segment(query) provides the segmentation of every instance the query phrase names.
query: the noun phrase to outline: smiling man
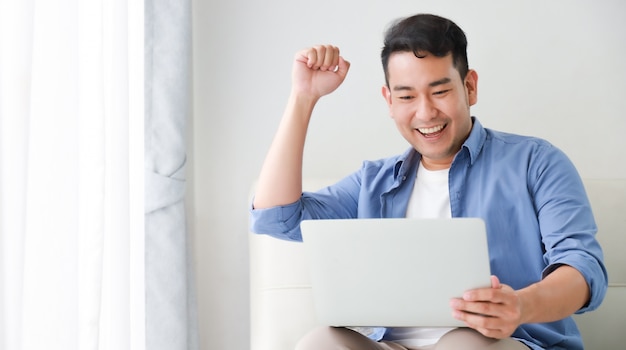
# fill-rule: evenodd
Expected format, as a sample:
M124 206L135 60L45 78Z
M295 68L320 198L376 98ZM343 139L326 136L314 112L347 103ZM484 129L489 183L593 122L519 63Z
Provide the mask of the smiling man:
M350 65L331 44L312 47L295 54L291 94L283 117L260 174L251 212L251 230L283 239L301 240L300 223L303 219L329 219L399 217L418 218L479 217L486 222L492 275L492 287L467 291L461 298L450 300L450 312L468 327L451 329L421 327L411 328L373 328L369 330L325 327L313 330L299 342L298 350L364 349L583 349L582 341L571 314L596 309L606 293L607 277L601 248L595 238L596 226L582 182L574 166L564 153L545 140L504 133L485 128L470 113L470 107L477 102L478 73L468 68L465 34L456 24L439 16L420 14L395 22L387 32L381 56L386 80L382 93L399 132L412 147L398 156L363 163L361 168L333 185L315 192L302 192L302 161L306 133L314 106L321 97L334 91L345 79ZM388 288L402 288L401 280ZM408 281L420 276L406 276Z
M442 57L411 52L394 52L389 58L386 72L388 84L383 87L383 94L389 106L390 113L403 137L421 154L424 167L430 170L448 169L454 157L470 133L472 126L469 107L477 102L477 74L472 69L462 77L453 64L452 53Z

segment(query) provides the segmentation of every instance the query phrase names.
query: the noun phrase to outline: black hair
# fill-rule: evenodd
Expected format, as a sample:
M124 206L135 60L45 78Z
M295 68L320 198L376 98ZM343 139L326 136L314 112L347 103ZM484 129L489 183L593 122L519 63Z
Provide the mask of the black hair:
M388 75L388 60L392 53L401 51L414 53L416 57L421 58L431 54L437 57L443 57L451 53L454 65L463 81L468 73L467 46L467 40L465 34L460 27L450 20L442 17L430 14L418 14L413 16L397 20L385 31L384 46L381 53L381 58L387 85L389 84Z

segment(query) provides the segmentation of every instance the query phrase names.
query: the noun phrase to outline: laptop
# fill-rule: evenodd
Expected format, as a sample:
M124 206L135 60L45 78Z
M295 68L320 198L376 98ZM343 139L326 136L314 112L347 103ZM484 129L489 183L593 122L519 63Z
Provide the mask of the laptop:
M314 304L318 320L322 324L332 326L439 327L459 327L465 324L453 318L449 300L454 297L459 297L467 290L490 286L490 271L485 224L478 218L427 219L381 219L304 220L301 224L304 248L309 265Z

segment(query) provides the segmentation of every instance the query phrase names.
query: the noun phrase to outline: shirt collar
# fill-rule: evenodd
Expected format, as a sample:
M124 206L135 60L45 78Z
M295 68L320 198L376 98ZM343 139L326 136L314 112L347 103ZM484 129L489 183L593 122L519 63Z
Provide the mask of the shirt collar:
M471 117L472 121L472 128L468 137L465 141L459 153L465 149L469 155L470 159L470 164L473 164L481 151L486 139L486 131L476 117ZM413 169L413 165L418 164L421 156L415 149L411 147L400 156L396 162L394 168L394 179L396 179L400 176L405 176L405 174Z
M462 149L466 149L470 157L470 164L474 164L480 153L485 142L487 132L479 121L476 117L471 117L473 124L470 134L463 144Z
M413 147L411 147L403 153L398 159L395 164L394 169L394 179L398 180L398 177L405 177L407 173L413 171L414 167L416 169L415 165L419 163L421 156Z

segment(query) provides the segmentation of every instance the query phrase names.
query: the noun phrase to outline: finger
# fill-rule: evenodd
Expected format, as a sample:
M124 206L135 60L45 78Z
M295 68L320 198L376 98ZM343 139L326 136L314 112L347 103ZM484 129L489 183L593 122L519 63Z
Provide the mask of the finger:
M311 48L311 52L309 56L309 60L308 64L309 68L316 70L322 69L327 55L333 53L329 50L330 46L328 45L319 45Z
M301 63L305 65L309 68L313 68L312 67L318 59L318 53L316 49L312 47L310 48L304 49L296 53L295 57L295 61Z
M480 328L488 328L492 329L498 321L498 318L492 316L465 311L455 310L453 312L453 317L464 322L474 328L482 327Z
M489 318L472 315L470 315L466 321L464 321L467 326L476 330L487 337L500 339L509 337L513 333L517 327L513 325L504 323L500 320L496 318Z
M307 56L307 66L310 68L315 69L319 69L320 64L318 63L320 55L321 56L323 57L324 52L324 49L319 47L314 47L310 49L309 50Z
M489 337L498 338L510 335L517 327L513 324L505 321L497 317L493 317L457 311L453 311L453 317L465 323L469 327L474 329Z
M463 294L463 299L467 301L494 301L493 298L498 293L494 293L494 290L502 289L502 285L500 282L498 277L494 275L490 276L491 288L480 288L467 291Z
M496 304L489 302L465 302L462 308L458 309L461 311L466 313L470 315L474 315L490 317L496 317L501 315L499 310L500 304Z
M493 275L491 277L491 284L492 288L497 289L501 288L501 285L499 280L497 276Z
M301 62L305 64L308 68L312 68L314 66L318 59L318 51L313 47L309 48L308 48L301 51L296 54L295 59L297 62Z
M339 50L338 48L334 46L329 45L325 47L325 53L324 57L323 62L320 68L322 70L332 70L334 71L338 65L339 57Z
M466 320L471 315L484 316L496 318L518 324L521 319L521 311L519 306L514 302L509 301L500 303L490 302L472 302L461 299L454 299L450 301L451 308L453 309L453 314L458 315L455 313L462 313L463 318L461 319Z
M492 316L488 313L489 303L481 302L469 302L462 299L451 299L450 304L454 317L466 322L471 315L486 316Z
M342 58L344 57L339 56L338 58L338 62L336 72L338 74L343 78L346 76L350 67L350 62Z
M462 299L469 302L475 302L488 301L495 302L496 294L501 289L487 288L482 288L478 289L467 291L463 294Z

